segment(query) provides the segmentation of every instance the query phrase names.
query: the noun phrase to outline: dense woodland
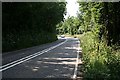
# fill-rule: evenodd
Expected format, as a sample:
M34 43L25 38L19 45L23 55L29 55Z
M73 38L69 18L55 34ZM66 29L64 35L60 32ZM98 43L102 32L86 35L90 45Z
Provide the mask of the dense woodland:
M107 79L114 80L112 79L118 80L120 79L120 75L119 77L120 72L119 67L120 69L120 46L120 9L120 2L104 2L100 3L96 2L92 3L90 2L88 3L79 3L80 5L80 10L82 14L83 15L80 15L83 20L83 23L84 27L86 30L85 32L89 30L90 32L85 34L83 38L84 44L82 41L83 53L84 51L83 58L84 62L85 60L84 68L85 78L89 78L88 77L95 79L102 78L109 80Z
M66 4L65 2L48 2L44 3L40 2L36 3L38 2L4 2L2 4L2 39L2 48L3 52L8 51L15 50L28 47L39 45L45 43L51 42L57 40L56 33L56 24L63 20L64 16L62 15L65 13L66 7L65 8Z
M88 80L88 78L91 78L92 80L101 79L101 78L107 80L119 80L120 78L119 73L120 75L120 2L78 2L79 4L79 12L77 17L67 17L69 18L63 21L59 24L57 26L57 30L59 34L65 34L76 35L76 34L80 36L81 45L83 53L83 57L82 59L84 63L83 68L83 75L84 79Z
M106 80L120 80L120 75L119 77L120 71L120 2L78 2L79 4L79 12L77 17L70 16L66 19L63 19L63 14L65 13L65 9L66 3L61 2L63 3L3 3L2 9L3 15L3 25L2 30L3 28L2 41L3 51L9 51L23 48L37 45L57 40L56 34L62 34L79 35L78 39L79 38L81 43L83 58L82 57L83 63L83 69L82 67L83 75L84 79L88 80L89 77L93 80L99 79Z
M74 16L70 17L70 15L67 20L62 21L61 23L57 25L57 29L59 33L60 34L64 34L68 33L72 35L81 33L89 31L91 31L95 32L94 28L95 29L98 29L98 35L101 41L101 38L105 38L105 41L106 39L108 45L119 43L118 44L120 43L120 26L119 28L120 22L120 11L119 7L120 3L116 2L103 2L105 3L101 2L102 3L94 2L81 2L79 3L80 7L80 13L78 13L78 17L72 17Z

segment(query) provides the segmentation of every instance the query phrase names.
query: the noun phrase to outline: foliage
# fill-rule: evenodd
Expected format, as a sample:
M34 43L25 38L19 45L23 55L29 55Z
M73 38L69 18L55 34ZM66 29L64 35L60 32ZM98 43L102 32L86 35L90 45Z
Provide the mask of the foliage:
M104 42L100 42L100 44L97 38L96 40L96 36L91 32L86 32L88 33L82 34L84 35L80 37L81 42L81 46L83 50L83 54L84 68L84 79L88 80L89 79L95 80L98 79L111 80L116 79L114 80L119 80L120 78L119 73L120 75L120 69L119 71L120 65L120 50L119 52L120 48L119 50L113 50L112 47L108 47ZM98 48L99 46L99 50Z
M103 3L103 9L101 11L101 19L100 17L101 23L106 27L104 27L101 29L105 32L103 34L105 38L107 41L107 43L108 45L117 44L119 45L120 43L119 39L120 41L120 31L119 33L120 29L120 26L119 28L120 22L120 14L119 16L120 12L120 9L117 7L120 7L120 2L113 2L115 3L110 2L108 3Z
M119 33L120 27L119 28L120 21L120 17L119 19L120 15L119 16L120 12L120 9L116 8L120 6L120 3L118 2L113 2L115 3L109 2L110 3L106 2L108 3L102 2L81 2L79 3L80 7L80 12L81 12L78 17L80 17L80 18L82 21L83 22L81 26L79 26L84 28L84 32L91 31L95 32L97 29L98 34L97 34L100 40L106 41L107 46L108 45L117 44L119 45L120 44L119 39L120 41L120 31Z
M3 51L9 51L23 48L33 46L38 45L49 42L57 40L56 33L56 24L63 20L63 14L65 13L65 9L66 3L62 2L48 2L44 3L40 2L18 2L20 3L14 2L6 2L2 3L2 8L3 16L2 14L3 20L3 25L2 32L3 30L2 39L2 43Z
M80 7L80 10L81 12L78 17L80 17L83 23L79 26L83 28L85 33L84 34L80 39L81 41L81 45L83 49L83 60L85 61L84 68L84 78L87 79L89 78L94 79L102 79L109 80L107 79L114 80L112 79L119 80L120 78L119 76L120 72L119 70L120 66L120 55L119 57L120 51L119 53L120 48L118 46L120 45L119 41L120 39L120 31L119 33L120 28L118 27L120 22L120 9L116 8L120 6L120 2L116 3L108 2L110 3L100 2L81 2L79 3ZM117 47L119 48L117 50L113 47Z
M98 79L109 80L119 80L120 78L119 73L120 75L120 46L120 26L119 28L120 22L120 9L117 7L120 7L120 2L114 2L116 3L110 2L79 2L79 6L80 6L79 10L80 10L77 18L71 17L70 17L66 20L65 21L60 23L57 27L59 34L72 34L70 35L78 34L82 32L83 33L81 37L80 38L81 42L81 46L83 50L84 71L84 79L88 80L89 79L94 80ZM77 22L78 21L77 25L75 22ZM78 20L75 20L76 19Z
M79 29L80 31L79 27L80 23L78 18L76 17L72 17L74 16L70 17L70 16L65 20L63 21L65 22L61 22L61 23L57 25L57 28L58 34L66 34L67 33L72 35L77 34L80 32Z

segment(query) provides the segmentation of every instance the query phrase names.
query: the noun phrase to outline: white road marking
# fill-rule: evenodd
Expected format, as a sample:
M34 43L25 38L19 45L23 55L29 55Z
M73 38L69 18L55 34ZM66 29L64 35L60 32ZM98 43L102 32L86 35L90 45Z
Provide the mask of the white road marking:
M79 40L78 47L77 51L78 49L77 53L77 57L75 66L74 73L73 77L71 78L76 79L77 77L77 71L79 60L79 52L80 42Z
M1 69L0 70L0 72L6 70L19 64L31 59L43 54L44 53L49 51L65 43L66 41L67 43L67 38L65 41L58 44L47 49L45 49L39 52L33 54L20 59L12 62L2 66L0 66L0 68L3 68Z

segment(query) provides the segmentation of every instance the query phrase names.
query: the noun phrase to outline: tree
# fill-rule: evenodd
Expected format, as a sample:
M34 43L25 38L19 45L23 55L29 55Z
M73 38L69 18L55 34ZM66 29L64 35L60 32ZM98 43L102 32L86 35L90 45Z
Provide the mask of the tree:
M79 3L80 7L80 10L81 14L80 12L79 16L82 21L81 29L83 26L84 28L85 33L87 31L92 30L95 35L101 40L102 37L106 42L107 45L115 44L119 44L120 43L119 39L120 41L120 31L119 33L120 28L118 27L120 23L120 18L119 20L120 14L119 16L120 12L120 9L116 8L120 6L120 2L113 2L115 3L110 2L106 3L106 2L101 3L103 2L81 2Z
M48 2L44 3L40 2L18 2L20 3L14 2L6 2L2 3L3 21L3 28L2 41L3 51L7 51L19 49L26 47L28 47L37 45L53 41L57 40L56 33L56 25L63 20L64 16L62 15L65 14L66 6L65 8L66 4L65 2Z
M63 34L66 34L67 33L72 35L77 34L79 33L79 29L80 23L78 18L76 17L72 17L74 16L70 17L69 15L68 19L64 20L64 23L63 21L61 26L61 22L59 25L57 29L59 29L59 31ZM61 31L62 31L63 32L61 32Z

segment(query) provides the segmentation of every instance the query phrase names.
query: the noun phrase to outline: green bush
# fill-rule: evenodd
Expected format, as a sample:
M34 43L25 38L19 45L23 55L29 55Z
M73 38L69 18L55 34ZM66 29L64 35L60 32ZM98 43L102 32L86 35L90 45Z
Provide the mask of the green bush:
M120 55L119 51L115 51L115 50L111 48L113 47L109 47L104 43L106 42L99 42L97 38L92 32L87 32L89 33L82 34L84 35L80 37L82 50L83 50L83 54L84 68L84 79L88 79L88 78L93 80L100 79L120 79L119 75L120 73L120 58L119 53Z

